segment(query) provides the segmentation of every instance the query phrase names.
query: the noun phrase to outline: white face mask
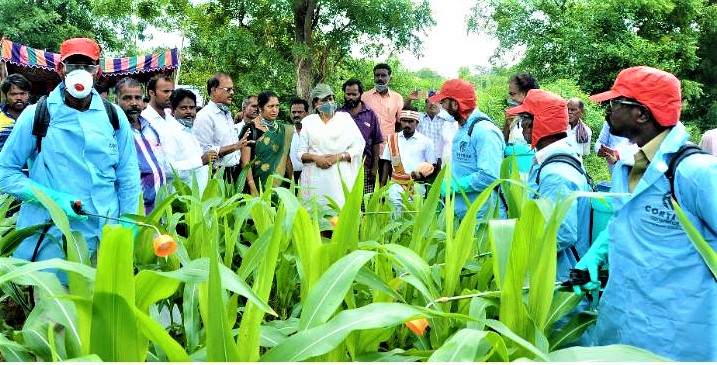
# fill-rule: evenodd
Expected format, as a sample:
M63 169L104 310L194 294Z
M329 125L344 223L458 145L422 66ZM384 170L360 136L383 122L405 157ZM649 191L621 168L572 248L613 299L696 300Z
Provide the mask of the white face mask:
M94 82L92 74L84 70L74 70L66 75L65 80L65 86L70 95L77 99L83 99L88 96L91 92Z
M449 122L455 122L455 118L451 115L444 109L442 108L438 114L438 116Z

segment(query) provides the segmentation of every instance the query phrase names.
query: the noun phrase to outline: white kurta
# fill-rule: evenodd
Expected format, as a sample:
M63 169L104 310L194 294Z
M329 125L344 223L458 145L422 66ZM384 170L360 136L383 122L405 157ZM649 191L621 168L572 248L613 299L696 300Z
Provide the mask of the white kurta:
M322 169L312 162L304 162L300 181L301 189L301 197L306 200L316 197L320 204L326 205L327 201L326 197L331 197L341 208L345 202L345 198L342 187L342 180L351 191L358 172L365 144L363 137L350 114L343 112L338 112L325 124L317 114L309 115L302 120L302 129L299 140L299 146L297 154L300 160L303 154L308 153L317 155L338 154L346 152L352 157L350 162L343 161L333 164L329 169Z

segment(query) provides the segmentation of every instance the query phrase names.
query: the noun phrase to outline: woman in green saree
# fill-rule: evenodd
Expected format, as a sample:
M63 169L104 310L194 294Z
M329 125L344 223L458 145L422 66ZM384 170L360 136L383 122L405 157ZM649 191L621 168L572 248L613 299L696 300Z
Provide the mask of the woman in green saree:
M293 176L293 170L291 164L291 160L288 155L293 134L293 125L279 123L277 119L279 112L279 102L278 97L273 91L263 91L257 96L260 115L253 121L253 125L248 126L255 141L254 145L243 148L241 154L242 168L253 160L253 164L247 175L247 184L250 195L257 196L261 187L262 189L269 176L275 174L289 178ZM272 186L277 186L281 185L281 180L275 179Z

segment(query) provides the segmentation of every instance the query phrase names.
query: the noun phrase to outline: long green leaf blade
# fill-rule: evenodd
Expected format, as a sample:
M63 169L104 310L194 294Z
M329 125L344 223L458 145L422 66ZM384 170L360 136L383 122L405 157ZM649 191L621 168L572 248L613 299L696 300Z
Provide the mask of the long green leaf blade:
M118 226L104 226L99 251L94 294L93 299L91 333L91 353L97 354L105 361L143 361L146 357L146 353L141 353L142 346L137 335L139 328L132 308L135 302L135 291L133 269L133 253L130 247L132 243L132 229Z
M349 290L358 272L368 260L375 256L376 252L357 250L340 259L328 269L311 291L305 303L300 320L299 327L299 331L301 331L326 322L336 310Z
M270 350L262 357L260 361L301 361L327 353L337 347L352 331L379 328L386 328L400 324L409 319L423 314L423 312L415 307L408 305L396 303L374 303L357 309L342 311L335 317L325 324L297 333Z

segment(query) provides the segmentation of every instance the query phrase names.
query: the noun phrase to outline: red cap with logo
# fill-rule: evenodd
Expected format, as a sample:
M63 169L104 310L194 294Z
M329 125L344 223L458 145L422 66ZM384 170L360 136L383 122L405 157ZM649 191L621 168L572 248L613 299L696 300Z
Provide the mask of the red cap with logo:
M440 91L427 99L431 102L440 102L446 98L450 98L456 100L459 106L459 114L466 120L476 107L476 95L473 85L467 81L459 79L446 80L442 86Z
M535 148L539 140L544 137L567 131L569 118L567 106L567 101L558 95L548 91L539 89L532 89L527 92L526 96L521 105L507 109L508 114L530 113L534 116L533 124L531 145Z
M621 96L634 99L648 108L658 123L663 126L675 126L680 118L682 104L681 93L681 83L673 74L647 66L638 66L622 70L617 76L611 90L598 94L590 96L590 100L594 102L600 102L616 98Z
M60 50L60 62L64 61L67 58L74 55L82 55L90 58L95 61L100 60L100 46L94 41L87 38L73 38L64 41L61 45Z

